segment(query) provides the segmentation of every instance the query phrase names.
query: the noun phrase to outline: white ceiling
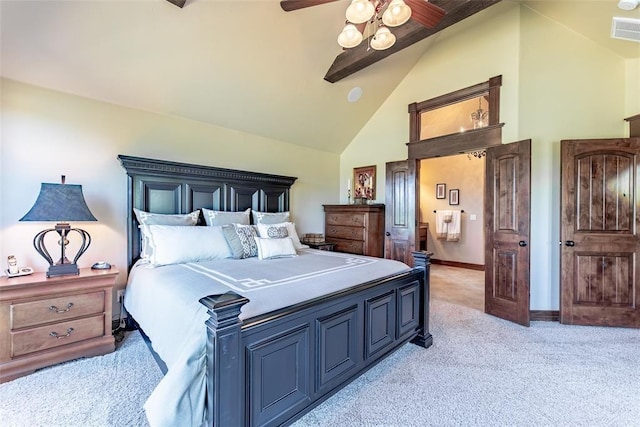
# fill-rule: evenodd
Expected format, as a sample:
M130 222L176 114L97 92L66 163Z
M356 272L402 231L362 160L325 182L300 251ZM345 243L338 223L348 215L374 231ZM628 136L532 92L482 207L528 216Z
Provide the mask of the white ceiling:
M277 0L189 0L182 10L163 0L0 0L1 75L11 79L121 105L199 121L340 154L429 47L438 40L437 36L422 41L333 85L322 79L340 49L335 40L344 22L345 0L287 13L282 11ZM560 1L534 0L521 2L528 7L571 28L625 58L640 58L640 43L610 39L609 35L612 16L640 17L640 8L628 13L617 8L617 1ZM347 93L355 86L363 87L364 94L359 102L347 102ZM469 20L489 18L493 13L491 7L459 25L460 32L468 28Z

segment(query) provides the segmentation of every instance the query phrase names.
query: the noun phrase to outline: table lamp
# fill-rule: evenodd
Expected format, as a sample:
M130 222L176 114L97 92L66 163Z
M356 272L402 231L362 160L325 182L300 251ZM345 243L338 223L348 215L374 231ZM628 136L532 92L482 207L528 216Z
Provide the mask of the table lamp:
M61 178L61 184L42 183L40 192L35 203L28 213L22 217L20 221L53 221L57 222L54 228L41 231L34 238L33 243L36 250L49 264L49 268L46 274L47 277L52 277L66 275L75 275L80 274L76 262L89 247L91 240L89 233L84 230L70 227L69 221L97 221L87 206L82 191L82 185L65 184L64 174ZM56 231L60 237L59 244L61 248L61 257L55 264L44 243L45 235L52 231ZM66 247L69 242L67 238L71 231L77 232L82 238L81 246L71 262L66 255Z

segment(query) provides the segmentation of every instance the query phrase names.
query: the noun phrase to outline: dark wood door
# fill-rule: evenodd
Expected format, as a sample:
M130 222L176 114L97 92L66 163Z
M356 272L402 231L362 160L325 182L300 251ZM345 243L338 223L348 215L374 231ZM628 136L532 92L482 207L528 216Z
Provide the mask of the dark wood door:
M416 206L420 206L417 196L416 186L419 181L417 165L415 159L395 162L386 163L385 226L385 258L399 260L413 267L413 258L411 254L415 249L416 239Z
M529 250L530 234L530 162L531 140L523 141L488 148L486 157L485 204L485 312L489 314L527 326L530 320L530 254Z
M560 317L561 323L587 325L640 327L640 276L637 258L640 246L637 229L640 219L638 158L640 154L640 138L620 139L566 140L561 142L562 186L561 227L561 297Z

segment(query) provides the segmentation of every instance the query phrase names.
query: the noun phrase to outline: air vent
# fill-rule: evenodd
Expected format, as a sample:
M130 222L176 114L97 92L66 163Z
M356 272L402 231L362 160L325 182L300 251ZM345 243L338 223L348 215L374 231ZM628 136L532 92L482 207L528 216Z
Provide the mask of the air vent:
M611 36L614 38L633 41L640 42L640 19L625 18L619 17L614 17L612 24L612 31Z

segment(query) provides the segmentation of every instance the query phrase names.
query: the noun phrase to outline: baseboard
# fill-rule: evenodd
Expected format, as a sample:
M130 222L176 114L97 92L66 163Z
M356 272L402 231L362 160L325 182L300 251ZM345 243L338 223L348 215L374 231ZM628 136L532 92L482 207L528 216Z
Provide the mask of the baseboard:
M432 259L429 261L433 264L443 265L448 266L468 269L480 271L485 271L484 265L467 263L458 262L454 261L449 261L436 259Z
M547 310L530 310L530 321L559 321L559 311Z

